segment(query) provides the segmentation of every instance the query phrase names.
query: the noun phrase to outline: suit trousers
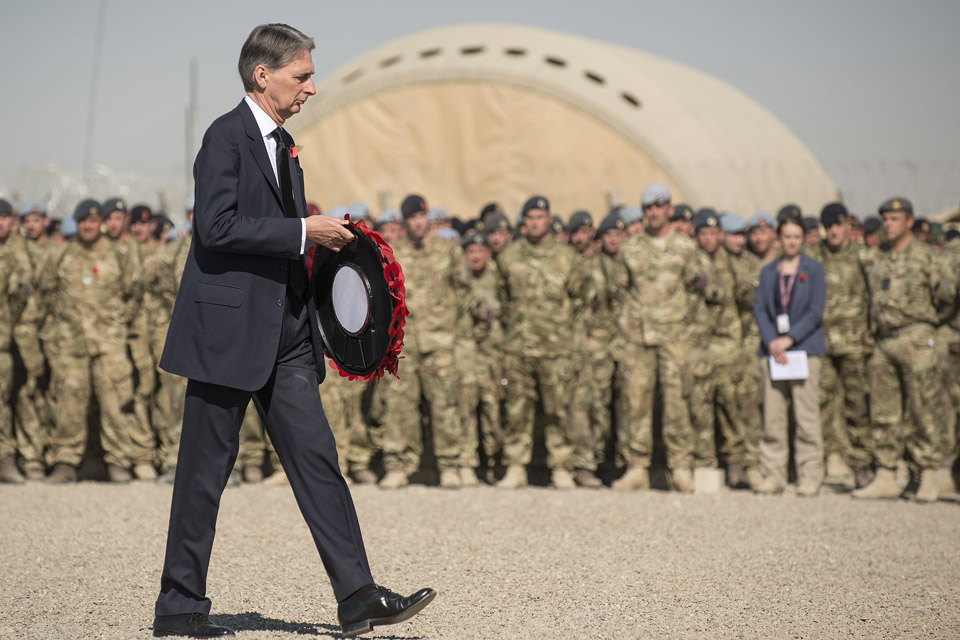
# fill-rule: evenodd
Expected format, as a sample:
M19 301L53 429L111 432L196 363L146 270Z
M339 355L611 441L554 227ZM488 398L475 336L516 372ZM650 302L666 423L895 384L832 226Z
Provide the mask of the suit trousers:
M353 502L339 468L334 439L322 407L305 306L288 288L277 363L263 388L252 392L192 380L188 381L161 588L155 607L156 616L209 612L211 604L206 595L206 576L214 537L220 499L237 456L241 421L251 398L258 404L300 509L312 535L338 602L365 585L373 583Z
M766 477L774 479L780 486L786 486L788 477L789 442L788 408L791 403L796 424L796 433L794 445L798 481L822 482L824 474L823 446L819 406L819 383L821 368L821 357L808 356L808 376L807 380L771 381L767 356L760 359L764 386L763 397L763 410L764 422L759 451L759 459L762 473Z

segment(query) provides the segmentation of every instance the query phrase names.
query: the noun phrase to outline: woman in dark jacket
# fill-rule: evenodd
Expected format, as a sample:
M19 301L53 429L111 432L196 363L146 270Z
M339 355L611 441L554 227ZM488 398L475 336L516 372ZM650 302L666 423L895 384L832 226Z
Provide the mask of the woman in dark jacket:
M820 263L801 254L805 231L801 219L790 217L781 221L777 228L782 253L778 259L769 263L762 269L754 309L761 337L760 355L764 381L763 404L764 425L760 448L760 467L765 479L754 489L761 493L781 493L787 483L787 467L789 455L787 401L791 399L797 428L794 445L798 480L797 495L811 496L818 494L823 478L823 450L819 406L820 358L827 354L821 325L825 301L825 281L823 268ZM805 379L771 380L770 358L781 364L787 364L787 351L806 353L808 375Z

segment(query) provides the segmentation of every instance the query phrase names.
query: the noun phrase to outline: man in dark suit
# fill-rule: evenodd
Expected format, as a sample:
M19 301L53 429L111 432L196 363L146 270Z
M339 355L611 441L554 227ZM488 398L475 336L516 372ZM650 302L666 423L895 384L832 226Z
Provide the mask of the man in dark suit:
M240 52L239 69L247 95L235 109L216 120L207 131L195 163L194 233L160 364L166 371L188 378L161 589L155 608L154 635L216 636L233 635L232 630L211 623L205 583L220 499L237 455L239 426L250 399L257 404L317 547L339 604L338 615L345 636L358 635L377 625L406 621L432 600L436 592L426 588L406 598L373 584L353 503L339 469L334 440L322 407L317 385L325 376L316 311L303 260L308 241L335 253L353 238L342 221L325 216L307 216L302 175L291 138L281 127L315 91L311 55L313 40L285 24L261 25L251 33Z

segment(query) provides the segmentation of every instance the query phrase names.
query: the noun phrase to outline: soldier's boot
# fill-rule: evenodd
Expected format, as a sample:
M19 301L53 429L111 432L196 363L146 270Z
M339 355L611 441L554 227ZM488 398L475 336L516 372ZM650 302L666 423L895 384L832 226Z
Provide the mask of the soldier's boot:
M355 471L352 475L355 482L359 485L369 485L376 484L378 479L376 473L369 469L362 469L358 471Z
M683 493L693 493L695 486L691 469L681 468L671 470L669 476L671 490Z
M755 466L752 466L746 469L746 480L750 489L754 489L760 485L763 481L763 477L759 469Z
M782 493L784 489L783 485L773 478L767 477L762 479L759 483L753 486L754 493L765 495L773 495Z
M446 489L457 489L461 487L461 482L458 468L440 468L439 487Z
M471 467L461 467L459 470L459 474L461 485L465 487L477 486L480 483L475 469Z
M852 492L852 497L860 499L896 498L900 496L900 491L898 487L895 470L880 467L876 470L876 474L871 482L865 486Z
M77 468L72 465L64 463L56 463L48 477L44 481L49 484L63 484L72 483L77 480Z
M244 482L251 483L258 483L263 481L264 477L262 468L258 465L245 465L242 472Z
M174 466L165 470L158 476L157 481L158 484L167 484L172 485L175 479L176 467Z
M242 482L242 475L239 469L238 470L235 466L231 471L227 481L226 487L231 488L239 487Z
M134 466L133 472L136 478L144 480L155 480L157 476L156 470L151 463L139 463Z
M612 483L611 488L615 491L626 492L624 491L647 490L650 488L649 474L647 467L634 466L636 467L629 467L625 474L620 478Z
M942 496L948 496L956 494L958 490L958 488L950 466L948 465L942 465L937 472L938 476L939 494ZM24 473L26 476L27 470L25 467ZM27 479L30 479L28 475Z
M41 481L45 479L45 473L42 463L32 463L30 464L24 464L23 473L24 476L27 481Z
M800 497L813 497L817 495L821 487L821 482L814 480L802 480L797 484L796 495Z
M572 489L576 487L574 479L571 473L565 469L561 468L551 470L551 486L558 489Z
M11 455L0 461L0 482L12 484L23 484L25 481L16 464L15 456Z
M409 481L407 474L403 471L398 469L388 470L379 483L379 487L385 489L397 489L408 485Z
M496 485L498 488L511 489L527 486L528 482L527 472L524 466L520 465L509 465L504 476Z
M133 480L133 476L130 470L123 466L112 464L107 464L107 472L109 481L113 483L127 483Z
M825 475L830 481L842 483L848 481L853 474L852 470L839 453L832 453L827 456L825 468Z
M924 503L931 503L936 502L939 496L939 483L936 469L925 469L921 471L919 486L914 499L914 501Z
M733 489L743 489L748 487L748 481L746 475L746 471L743 465L738 463L731 463L727 465L727 486Z
M874 471L868 467L864 468L854 470L854 477L855 487L859 489L864 487L871 483L874 478Z
M573 479L577 486L588 488L599 488L603 487L603 483L596 475L593 471L585 469L576 469L573 475Z

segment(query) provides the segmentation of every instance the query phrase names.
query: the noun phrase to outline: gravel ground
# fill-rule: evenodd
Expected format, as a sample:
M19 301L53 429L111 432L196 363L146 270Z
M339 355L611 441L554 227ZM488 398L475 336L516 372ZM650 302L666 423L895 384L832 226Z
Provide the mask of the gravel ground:
M438 598L424 612L405 624L378 628L372 637L414 638L903 638L959 638L960 630L960 503L952 500L924 506L900 501L860 502L829 492L815 499L727 492L716 495L679 495L658 491L629 494L583 490L564 492L539 487L510 492L486 487L450 492L420 485L393 492L355 486L354 494L376 580L405 594L426 585L438 589ZM0 489L0 638L149 638L154 599L158 590L171 488L143 482L120 486L88 482L56 488L37 484ZM336 608L328 582L289 488L248 485L225 492L208 581L214 620L236 628L241 639L337 637Z

